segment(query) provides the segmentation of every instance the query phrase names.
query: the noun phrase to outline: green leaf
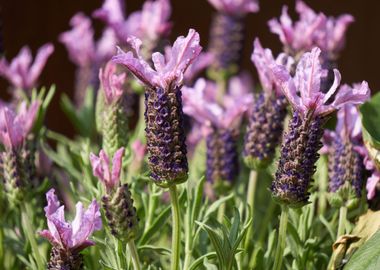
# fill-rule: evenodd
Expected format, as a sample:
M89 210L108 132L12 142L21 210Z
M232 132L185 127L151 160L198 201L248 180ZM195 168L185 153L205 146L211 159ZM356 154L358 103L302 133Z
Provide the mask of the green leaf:
M161 255L169 255L171 254L171 250L166 248L153 246L154 245L142 245L144 246L140 246L138 249L142 251L142 252L147 251L151 251L155 253L157 253Z
M344 270L376 270L380 269L380 230L378 230L368 241L355 252L349 261L344 268Z
M367 102L360 107L361 116L362 116L363 133L364 139L369 141L372 145L378 149L380 149L380 127L379 123L380 115L380 93L378 93L372 97L370 101Z
M194 270L198 268L198 267L202 265L202 263L206 258L208 259L212 259L216 258L216 253L214 252L210 252L208 253L203 255L194 261L190 266L188 270Z

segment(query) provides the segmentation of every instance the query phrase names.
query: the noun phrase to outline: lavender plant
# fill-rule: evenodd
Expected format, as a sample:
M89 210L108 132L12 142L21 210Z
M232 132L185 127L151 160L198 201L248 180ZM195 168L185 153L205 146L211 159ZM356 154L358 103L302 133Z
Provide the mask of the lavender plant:
M344 14L335 18L316 11L301 1L295 1L299 20L293 23L284 5L280 19L270 19L268 30L278 35L283 48L277 57L255 37L251 59L259 80L255 81L241 63L246 32L253 32L251 26L245 24L245 18L259 11L258 0L208 0L216 11L212 18L208 45L193 28L170 44L170 31L178 26L180 21L171 22L172 7L169 0L147 0L138 11L127 13L124 0L105 0L102 6L94 11L91 19L79 10L69 22L72 29L60 34L58 39L68 50L67 58L77 66L73 84L74 102L62 92L62 108L78 133L70 138L51 129L45 119L56 88L40 88L38 82L48 57L54 57L54 47L49 43L39 49L32 64L32 51L25 46L13 60L0 59L0 75L10 82L11 100L0 102L0 210L0 269L65 270L94 269L170 269L174 270L219 269L226 270L259 269L378 269L380 216L380 128L380 94L371 97L368 82L340 85L341 75L337 68L337 60L343 50L349 25L355 21L352 15ZM104 25L99 37L93 26L93 19L99 19Z

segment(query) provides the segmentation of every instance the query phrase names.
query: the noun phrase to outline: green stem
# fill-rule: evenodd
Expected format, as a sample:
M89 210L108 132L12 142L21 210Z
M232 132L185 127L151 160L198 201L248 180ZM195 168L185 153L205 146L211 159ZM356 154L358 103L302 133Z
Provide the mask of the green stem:
M284 251L286 239L286 233L287 229L288 217L289 210L288 206L282 206L279 228L278 239L275 256L275 260L273 270L280 270L282 266L283 253Z
M221 223L223 223L225 211L226 209L226 204L224 203L222 203L219 207L217 215L217 220Z
M25 233L31 246L33 256L36 262L38 269L42 270L45 269L43 259L39 251L36 239L35 238L35 234L34 227L32 222L33 218L29 214L34 212L28 203L25 203L23 208L22 210L21 217L24 230Z
M173 226L172 233L172 265L171 269L174 270L179 270L180 268L180 235L181 223L179 209L179 203L176 185L172 185L169 189L171 199L172 209Z
M151 184L151 194L155 194L152 196L150 196L149 201L148 208L148 212L147 219L145 223L145 231L147 231L150 227L152 223L154 217L154 213L156 209L158 196L154 195L156 194L156 189L154 184Z
M186 210L185 223L185 256L184 260L183 269L188 269L190 264L192 254L192 250L191 248L193 241L193 236L192 231L193 233L193 228L191 222L191 208L189 207L188 206ZM188 205L190 205L190 202L188 198ZM189 190L190 190L189 186L188 189Z
M339 222L337 234L337 238L341 237L340 236L345 234L345 230L347 219L347 208L346 206L342 206L341 208L340 206L339 217Z
M133 239L128 242L128 247L129 247L132 259L132 263L133 263L134 270L139 270L141 269L141 265L139 257L135 243Z
M250 170L249 180L247 194L247 204L249 205L249 209L247 206L247 217L249 216L254 217L254 207L256 188L257 184L258 172L254 170ZM247 250L252 239L253 231L253 221L251 225L248 229L244 245L245 250ZM249 211L251 212L249 214L248 210Z

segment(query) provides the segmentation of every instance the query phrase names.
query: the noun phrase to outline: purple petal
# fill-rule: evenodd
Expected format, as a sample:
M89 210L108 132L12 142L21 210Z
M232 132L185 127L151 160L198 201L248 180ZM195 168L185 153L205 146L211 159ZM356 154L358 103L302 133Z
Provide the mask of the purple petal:
M370 90L366 81L364 81L360 84L357 84L352 88L346 85L343 85L339 90L332 105L337 109L341 108L344 105L349 103L350 104L361 104L365 102L369 98L370 94Z
M246 14L247 13L251 13L258 12L259 10L259 6L258 1L254 0L242 0L238 1L224 0L208 0L210 4L212 4L218 11L228 13L232 15L241 16Z
M144 157L146 152L146 145L141 142L141 141L137 139L132 143L131 147L134 153L136 159L140 161L143 160Z
M99 75L99 79L101 83L103 91L104 91L105 97L107 103L110 104L119 100L123 93L123 88L122 88L125 82L126 74L124 73L117 75L116 73L117 67L115 66L117 65L112 62L108 62L105 67L104 72L100 68Z
M370 200L374 198L376 194L376 187L380 180L380 175L378 172L374 172L367 180L366 186L367 192L367 199Z
M268 21L268 25L270 29L271 32L278 35L280 39L281 42L286 46L292 46L292 42L294 38L294 32L292 24L294 24L293 23L288 13L288 9L287 5L282 7L282 11L279 22L277 19L272 19Z
M196 76L210 65L214 60L214 55L208 52L204 52L206 53L200 53L199 55L188 68L184 75L185 82L189 82L195 79Z
M144 39L153 40L157 40L160 36L164 36L168 34L171 28L171 23L168 22L171 14L171 6L169 0L157 0L155 1L146 1L143 6L141 14L141 21L140 30L142 31Z
M350 104L346 104L338 111L337 118L338 119L336 128L336 132L343 138L349 138L354 139L361 135L361 120L359 114L358 108L354 105Z
M124 147L122 147L116 151L113 157L112 164L112 169L111 184L114 188L120 182L120 178L122 167L122 160L124 153Z
M125 13L124 15L125 8L124 1L120 0L105 0L101 8L94 11L93 16L102 20L106 22L111 25L116 24L123 23L125 19Z
M157 84L157 74L141 57L135 58L132 52L123 52L119 47L118 54L111 59L116 63L122 64L126 66L129 71L141 81L145 85L150 88L154 88ZM139 54L138 48L142 42L136 38L132 38L134 39L130 39L131 45L135 47L137 55Z
M73 239L71 248L76 248L80 247L83 248L88 246L88 241L87 243L88 238L93 232L101 229L102 227L101 215L99 210L99 206L94 199L86 211L83 213L83 205L79 202L76 206L77 211L76 216L73 222Z
M33 87L34 86L44 67L49 57L54 51L54 46L50 43L48 43L41 47L38 51L34 62L31 66L29 71L27 87L28 89Z
M78 13L71 19L70 24L73 28L71 30L63 33L59 36L59 40L67 47L71 61L80 66L85 66L90 64L94 59L96 54L95 51L94 34L94 30L92 29L91 20L82 13Z

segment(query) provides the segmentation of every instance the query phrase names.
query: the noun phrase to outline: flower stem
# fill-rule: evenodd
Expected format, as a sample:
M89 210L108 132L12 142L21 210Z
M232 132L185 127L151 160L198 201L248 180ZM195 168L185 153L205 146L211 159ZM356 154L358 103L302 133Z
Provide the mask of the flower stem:
M339 222L337 234L337 238L342 235L345 234L345 227L347 220L347 208L346 206L342 206L341 208L340 206L339 217Z
M280 270L282 266L283 253L284 251L286 239L286 235L288 219L288 214L289 210L288 206L282 206L279 228L278 239L275 256L275 260L273 270Z
M252 219L254 215L254 207L255 197L257 182L258 172L254 170L250 170L249 180L247 194L247 204L250 206L247 209L247 217L251 216ZM253 231L253 221L251 225L248 229L244 245L245 250L247 250L252 239ZM248 213L249 209L251 213Z
M132 263L133 263L134 270L140 270L141 268L140 260L139 257L135 243L133 239L128 242L128 247L129 247L132 259Z
M172 209L173 226L172 233L172 265L171 269L174 270L179 270L180 268L180 235L181 223L179 209L179 203L176 185L172 185L169 189L171 199Z

